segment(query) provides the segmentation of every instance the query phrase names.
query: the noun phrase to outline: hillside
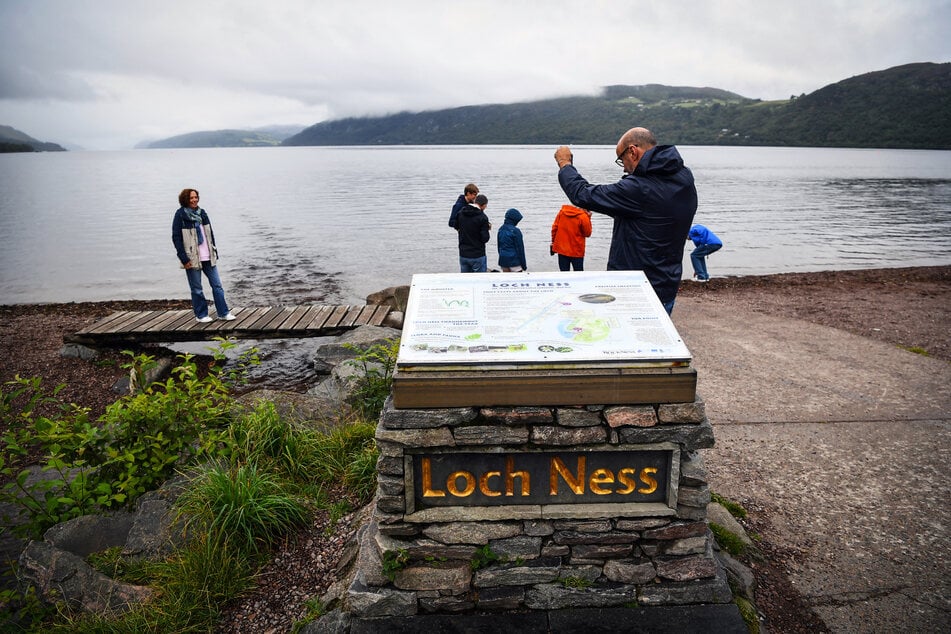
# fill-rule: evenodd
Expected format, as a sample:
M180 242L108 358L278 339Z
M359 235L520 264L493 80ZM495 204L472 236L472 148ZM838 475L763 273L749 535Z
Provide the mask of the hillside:
M67 150L59 145L54 143L40 141L12 127L4 125L0 125L0 153L21 152L63 151Z
M767 102L712 88L673 87L654 84L638 86L608 86L598 96L577 96L522 103L462 107L417 113L406 112L382 117L345 119L321 122L285 140L282 145L520 144L612 144L622 131L636 124L652 129L664 143L703 145L755 145L951 149L951 64L916 63L853 77L788 100Z
M232 130L202 131L183 134L160 140L138 144L137 148L155 149L164 148L242 147L280 146L283 140L301 131L303 126L271 126L250 130Z

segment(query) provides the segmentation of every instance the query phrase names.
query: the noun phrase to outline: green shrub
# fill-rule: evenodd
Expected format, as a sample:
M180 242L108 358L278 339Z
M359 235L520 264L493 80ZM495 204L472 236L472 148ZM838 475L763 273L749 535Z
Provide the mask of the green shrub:
M388 339L385 344L375 344L363 349L351 344L345 344L346 348L357 352L355 359L346 362L361 370L362 374L354 380L355 384L349 400L350 404L365 420L376 421L379 417L392 386L394 372L400 344L399 338Z
M153 585L158 591L153 600L119 616L88 614L79 615L62 612L56 621L43 623L43 632L62 632L70 634L196 632L211 632L220 617L220 609L229 600L248 590L253 585L253 572L252 561L238 549L230 546L226 541L197 538L165 561L150 563Z
M327 432L282 420L271 402L260 402L249 412L237 419L228 430L225 452L229 454L233 463L253 463L262 468L271 469L293 482L304 491L315 484L325 486L342 483L360 500L367 500L375 490L378 453L375 444L375 425L363 422L350 423Z
M308 520L311 508L326 502L322 488L344 483L350 493L365 501L376 486L375 423L357 422L325 432L284 421L271 403L263 402L248 412L235 407L229 389L239 376L224 376L214 367L202 378L191 356L186 354L167 382L143 385L150 358L140 354L127 366L137 382L136 392L117 401L95 425L89 421L86 409L64 406L58 421L35 414L39 409L59 406L54 397L43 394L38 380L19 380L3 387L2 413L16 420L0 444L0 466L11 479L0 497L30 507L34 534L64 519L128 502L187 466L194 475L178 503L191 539L166 561L131 561L115 549L91 556L89 562L102 572L131 583L147 583L157 590L154 600L117 618L61 612L56 620L43 620L43 631L86 632L212 631L222 605L248 589L266 548ZM48 481L29 486L17 462L41 452ZM390 573L408 564L408 556L404 550L389 556ZM329 505L332 520L351 510L349 499ZM14 603L16 597L3 595L9 607L29 606L29 595ZM322 607L314 603L308 617L318 616Z
M749 634L758 634L762 631L757 611L754 605L743 597L734 597L734 602L737 606L742 617L748 628Z
M17 632L39 632L44 631L42 625L56 614L56 607L42 600L32 585L22 590L9 588L0 591L0 624L6 629L2 631Z
M327 607L320 599L315 597L306 601L304 605L306 612L305 616L301 619L295 622L292 627L291 634L297 634L307 625L327 613Z
M328 434L321 435L313 449L313 471L311 475L319 481L328 483L339 482L350 469L355 457L375 448L375 434L376 426L370 423L356 422L331 430Z
M361 501L369 499L375 491L377 482L376 470L379 454L375 444L368 442L353 456L344 473L343 481L350 491Z
M0 441L0 472L10 479L0 491L0 500L16 504L26 510L29 520L16 528L23 535L38 536L49 526L81 515L130 503L146 491L154 489L174 473L176 468L213 455L220 450L223 429L233 418L236 410L227 385L214 367L205 377L199 377L192 355L184 355L166 382L137 387L138 391L114 402L96 423L89 421L88 410L74 406L63 408L64 415L57 419L32 415L37 405L49 400L39 392L39 380L18 380L4 396L4 408L9 410L12 403L32 392L19 412L7 411L5 415L16 418L16 423ZM40 455L46 478L28 485L29 471L19 469L25 456ZM143 369L155 362L151 356L129 354L133 358L127 366L132 377L144 377Z

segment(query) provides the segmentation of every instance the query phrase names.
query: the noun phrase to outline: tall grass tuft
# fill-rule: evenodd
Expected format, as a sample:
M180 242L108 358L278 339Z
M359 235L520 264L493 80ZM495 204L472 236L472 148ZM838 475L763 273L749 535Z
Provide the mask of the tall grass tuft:
M164 634L168 632L211 632L220 617L221 605L249 589L253 582L253 563L238 549L229 547L221 541L197 538L167 560L148 564L153 584L162 589L156 599L121 615L70 614L63 612L57 621L45 623L42 632L67 632L71 634Z
M366 454L362 460L366 463L370 455L376 455L375 440L375 425L367 422L355 422L333 430L328 434L322 435L314 448L314 470L313 475L318 481L330 483L346 478L356 460L362 455ZM359 474L365 470L361 468L352 474L355 479L350 484L359 480ZM375 456L372 460L375 468Z
M322 435L318 430L296 426L280 416L273 402L261 401L250 411L245 414L229 428L227 444L234 463L253 463L264 469L271 470L293 480L311 480L314 467L314 448Z
M343 482L360 500L368 500L374 492L377 484L376 473L376 467L379 456L379 452L374 443L368 442L358 453L354 454L344 473Z
M232 465L218 461L202 468L191 484L179 499L177 505L189 528L208 534L210 540L227 540L230 545L244 552L259 554L270 547L281 537L308 521L310 512L303 500L286 492L286 484L272 474L262 471L254 464Z

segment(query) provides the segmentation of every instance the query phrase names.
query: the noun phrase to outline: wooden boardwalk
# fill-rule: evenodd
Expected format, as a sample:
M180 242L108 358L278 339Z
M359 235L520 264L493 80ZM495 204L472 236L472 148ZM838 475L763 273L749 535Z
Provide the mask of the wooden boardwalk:
M195 341L212 340L216 337L245 339L301 338L339 334L362 325L381 325L393 308L383 305L302 305L298 306L258 307L237 308L231 311L238 319L231 321L215 320L209 323L198 323L192 310L124 311L116 312L80 331L64 337L65 342L94 346L110 347L134 343Z

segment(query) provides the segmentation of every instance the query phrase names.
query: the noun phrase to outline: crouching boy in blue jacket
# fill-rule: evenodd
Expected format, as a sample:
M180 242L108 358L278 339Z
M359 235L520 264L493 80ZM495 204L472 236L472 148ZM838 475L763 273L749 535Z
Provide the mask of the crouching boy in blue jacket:
M722 246L722 241L711 231L703 225L697 224L690 229L688 234L688 238L693 241L696 248L691 252L690 256L694 271L694 277L697 282L705 282L709 280L709 276L706 265L705 257L719 250Z

